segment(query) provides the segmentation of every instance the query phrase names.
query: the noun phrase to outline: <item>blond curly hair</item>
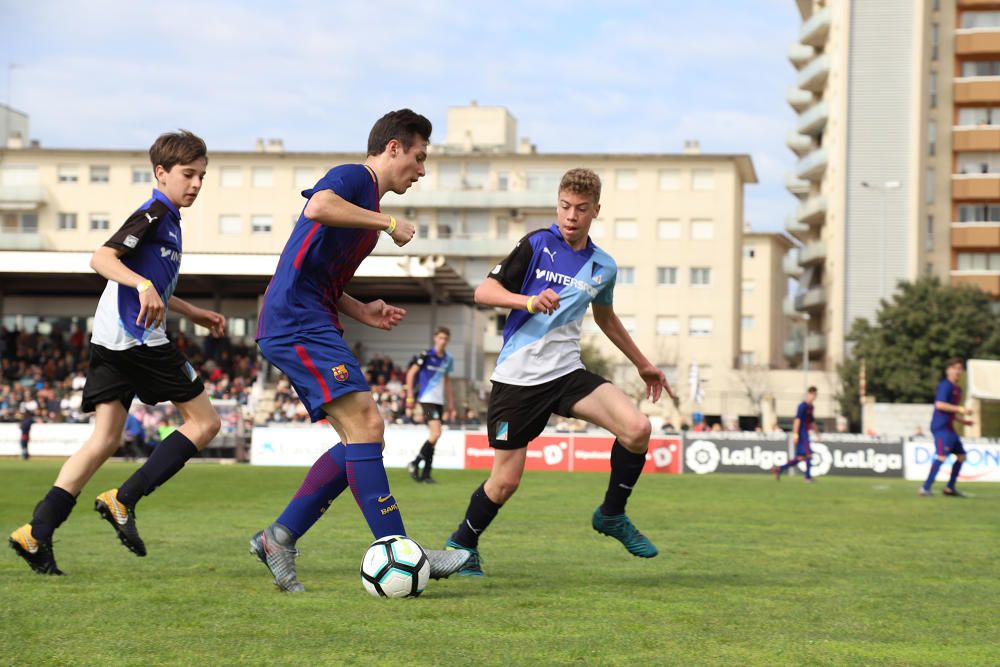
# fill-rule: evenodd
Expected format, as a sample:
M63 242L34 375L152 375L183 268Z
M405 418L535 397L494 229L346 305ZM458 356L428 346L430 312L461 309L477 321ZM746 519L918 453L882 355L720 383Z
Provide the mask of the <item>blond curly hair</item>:
M561 179L559 187L559 192L569 191L573 193L591 197L595 204L600 202L601 188L602 187L600 178L594 171L584 168L575 168L566 172Z

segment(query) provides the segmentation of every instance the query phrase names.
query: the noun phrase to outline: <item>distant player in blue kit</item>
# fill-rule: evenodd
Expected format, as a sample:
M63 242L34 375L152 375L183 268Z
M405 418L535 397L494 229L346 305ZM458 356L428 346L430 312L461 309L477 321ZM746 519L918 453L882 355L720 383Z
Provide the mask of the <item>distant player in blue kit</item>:
M928 477L917 493L921 496L932 496L931 488L941 467L951 453L955 458L948 483L942 492L944 496L963 497L965 496L954 488L967 455L962 442L954 429L954 421L967 425L973 425L973 420L957 418L971 416L972 412L961 405L962 388L958 385L964 370L964 363L961 359L953 358L948 361L946 367L946 377L940 381L935 392L934 409L930 426L935 446L935 459L932 463Z
M793 424L793 444L795 448L795 456L780 467L773 466L771 470L775 479L779 480L782 473L788 469L804 461L806 466L805 481L810 482L814 481L811 474L811 464L812 450L810 446L810 433L816 430L814 418L814 403L818 392L816 386L810 386L807 390L804 400L799 404Z
M481 535L518 488L524 470L529 442L541 433L552 414L583 419L610 431L616 438L611 451L611 475L603 503L593 512L591 524L595 531L616 538L635 556L650 558L659 553L653 543L636 528L625 513L625 505L643 469L651 431L649 420L620 389L585 369L580 356L581 321L590 306L597 325L635 366L652 400L658 400L663 390L673 396L664 374L642 354L615 313L612 305L617 266L613 259L590 240L589 230L600 209L601 179L589 169L572 169L562 177L558 191L556 224L527 234L476 290L477 304L511 309L503 334L504 342L492 378L493 386L488 407L488 438L496 453L490 477L472 493L465 517L446 542L446 548L471 553L471 559L458 573L467 576L484 576L478 546Z
M450 375L454 367L454 360L446 350L450 337L450 329L442 326L436 329L433 338L433 346L412 360L406 376L407 395L406 402L406 412L410 413L415 403L420 403L429 431L428 437L414 460L409 463L408 468L411 477L416 481L427 483L434 483L431 473L435 446L441 435L446 399L448 412L454 411L454 405ZM419 466L423 463L422 472Z
M136 395L144 404L172 401L185 423L160 443L144 464L118 488L98 494L94 509L112 525L121 543L138 556L146 556L146 548L136 529L134 509L139 500L165 483L216 436L221 422L196 371L167 336L164 327L168 306L218 336L224 334L225 320L221 314L199 308L174 296L182 254L180 208L192 206L200 191L208 164L205 142L190 132L161 134L149 151L157 186L152 195L92 257L90 266L108 281L96 311L90 349L90 363L81 405L84 412L96 411L94 433L63 465L53 486L35 508L32 521L10 534L10 545L38 574L60 574L52 550L52 534L69 516L81 491L101 465L118 449L130 406Z
M382 457L384 424L358 361L343 339L342 314L374 328L390 330L400 322L406 311L377 300L364 304L343 291L361 263L374 249L381 231L387 233L399 247L409 242L416 232L413 223L380 212L380 200L387 191L402 194L424 174L431 121L408 109L388 113L376 122L369 135L366 162L333 167L315 186L301 193L308 200L280 257L277 268L265 293L259 318L257 342L265 357L288 376L313 421L328 420L342 441L318 458L281 516L250 539L250 550L268 567L279 589L295 593L305 590L295 574L296 542L319 518L341 492L349 486L375 538L406 533L399 508L390 491ZM466 561L444 551L428 551L432 578L447 577Z

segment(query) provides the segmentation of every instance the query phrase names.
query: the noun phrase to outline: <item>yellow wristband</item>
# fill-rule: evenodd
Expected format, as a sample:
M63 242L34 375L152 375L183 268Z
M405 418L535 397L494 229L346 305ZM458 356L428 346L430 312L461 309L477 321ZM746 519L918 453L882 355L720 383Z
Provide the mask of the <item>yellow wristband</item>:
M527 301L526 305L526 309L529 313L533 314L536 312L533 308L533 303L536 296L530 296Z
M391 235L394 231L396 229L397 223L396 219L390 215L389 218L389 225L385 230L387 234Z
M149 289L153 285L152 280L146 279L137 284L136 288L139 293L142 293Z
M406 403L409 404L413 404L415 401L416 400L412 397L407 397L406 399Z

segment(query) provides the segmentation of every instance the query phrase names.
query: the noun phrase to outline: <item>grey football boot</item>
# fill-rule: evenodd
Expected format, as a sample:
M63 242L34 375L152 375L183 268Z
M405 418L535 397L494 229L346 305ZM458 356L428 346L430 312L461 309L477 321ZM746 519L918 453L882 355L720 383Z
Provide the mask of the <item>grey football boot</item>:
M471 556L471 552L464 550L435 550L425 549L430 566L430 577L433 579L443 579L448 577L461 569L467 562Z
M250 540L250 553L256 555L259 560L265 564L274 578L274 582L281 590L294 593L306 591L304 586L298 581L295 566L295 559L300 553L294 546L294 539L284 526L274 522L263 530L256 533Z

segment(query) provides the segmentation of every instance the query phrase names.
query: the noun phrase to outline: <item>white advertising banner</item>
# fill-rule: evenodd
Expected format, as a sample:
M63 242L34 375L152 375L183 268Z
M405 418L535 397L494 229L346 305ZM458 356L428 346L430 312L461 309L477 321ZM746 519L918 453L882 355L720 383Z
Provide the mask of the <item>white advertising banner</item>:
M963 444L968 456L960 471L959 482L1000 482L1000 442L969 439L963 439ZM924 481L927 477L936 454L935 446L931 440L912 440L904 443L904 471L906 480ZM947 481L951 473L952 464L956 458L950 454L937 476L938 481Z
M91 435L93 431L93 425L88 423L80 424L65 424L35 423L30 430L29 456L45 456L68 457L75 453ZM20 442L21 434L18 423L1 423L0 428L0 456L20 456L21 452Z
M254 428L252 434L250 459L251 465L274 466L311 466L320 455L340 441L336 431L329 425L323 422L313 425L277 425ZM427 437L427 428L416 426L388 426L385 433L384 465L388 468L404 468L416 456ZM435 469L460 469L464 467L465 431L445 429L435 447L434 464Z

